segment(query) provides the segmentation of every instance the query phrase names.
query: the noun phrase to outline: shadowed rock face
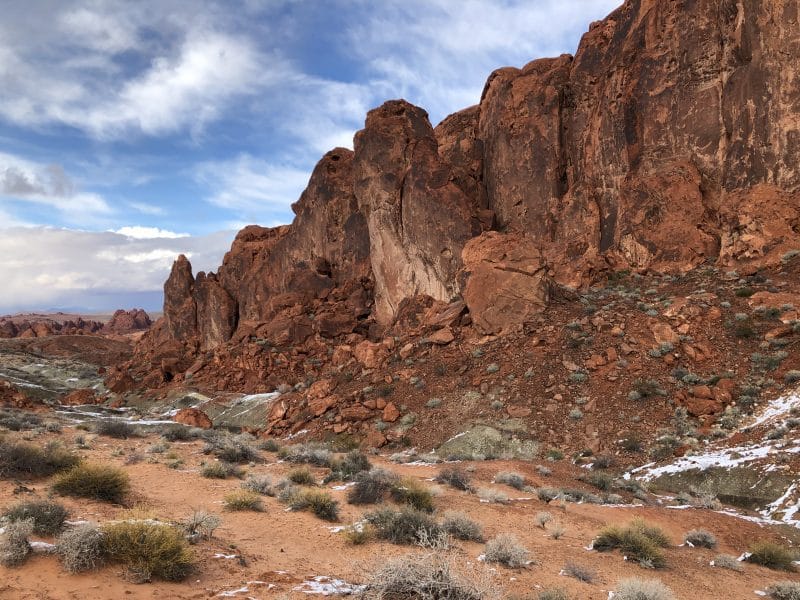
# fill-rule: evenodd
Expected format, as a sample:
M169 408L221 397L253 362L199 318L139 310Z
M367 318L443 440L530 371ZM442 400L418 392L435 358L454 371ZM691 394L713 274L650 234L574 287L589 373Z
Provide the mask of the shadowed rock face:
M194 278L187 260L179 258L165 287L165 331L172 339L195 340L199 348L210 349L237 335L254 335L287 343L302 343L314 336L373 335L394 322L402 304L419 295L446 302L463 295L475 325L486 333L510 330L545 308L550 281L573 286L585 285L609 269L631 268L681 272L712 258L722 264L773 262L798 244L800 221L800 82L795 65L800 54L797 0L630 0L583 36L576 55L534 61L522 68L502 68L489 76L479 105L457 112L433 129L424 110L399 99L369 112L364 129L355 135L355 152L338 148L323 156L294 209L296 217L292 225L275 228L247 227L239 233L217 274ZM508 302L500 311L487 286L497 285Z

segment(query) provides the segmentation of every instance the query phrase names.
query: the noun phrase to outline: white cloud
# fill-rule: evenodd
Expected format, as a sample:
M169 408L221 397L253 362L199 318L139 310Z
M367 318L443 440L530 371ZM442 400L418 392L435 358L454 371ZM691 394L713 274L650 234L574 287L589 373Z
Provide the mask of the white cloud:
M287 166L275 165L246 154L242 154L230 161L203 163L197 167L195 174L197 181L209 189L210 194L207 200L213 204L248 215L259 215L264 216L277 210L288 213L289 205L298 199L310 176L310 170Z
M224 254L229 248L234 232L229 231L203 236L176 238L138 239L112 232L92 232L37 227L33 228L13 228L0 230L0 256L9 257L0 262L0 279L3 283L3 290L0 294L0 313L24 308L58 306L67 301L95 307L98 295L116 294L116 297L150 292L157 293L162 289L174 259L181 253L190 255L195 270L216 270Z
M125 226L112 232L134 239L173 239L191 237L186 233L178 233L154 227L138 226Z
M161 216L166 214L166 211L163 207L154 205L148 203L136 202L129 202L128 205L129 206L138 212L146 215Z

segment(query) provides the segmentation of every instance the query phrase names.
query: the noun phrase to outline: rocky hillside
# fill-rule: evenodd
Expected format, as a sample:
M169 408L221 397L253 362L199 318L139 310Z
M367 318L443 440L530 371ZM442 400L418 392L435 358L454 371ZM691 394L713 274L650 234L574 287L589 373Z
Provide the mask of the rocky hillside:
M399 99L370 111L351 151L337 147L321 158L294 209L293 224L275 228L250 226L240 231L217 273L194 273L185 257L178 258L165 285L164 316L139 343L134 359L113 370L107 384L115 391L180 385L250 393L271 392L281 385L300 394L283 398L264 426L299 429L318 417L332 430L384 437L357 425L386 409L386 399L363 398L364 378L374 387L409 382L411 399L425 374L413 374L415 361L435 360L448 391L490 393L494 384L517 388L523 374L531 383L516 391L508 418L534 418L542 409L561 419L577 386L599 369L612 397L634 393L669 398L695 416L720 415L748 382L749 355L770 329L759 321L752 336L739 336L737 309L751 322L749 295L760 290L765 311L781 310L774 293L794 291L790 260L800 246L800 86L794 63L800 55L798 4L793 0L669 2L630 0L584 34L575 56L536 60L521 68L501 68L489 76L480 102L432 126L424 110ZM497 366L506 383L467 373L486 345L515 363ZM735 373L730 377L682 382L701 362ZM655 357L658 375L678 382L667 390L646 384ZM604 437L587 425L571 443ZM665 419L674 408L667 404L643 417ZM568 386L561 382L545 360L569 372ZM640 278L624 290L614 288L632 273ZM462 398L459 405L473 418L480 412ZM604 347L592 350L584 342L600 338ZM782 278L783 291L770 278Z
M129 310L119 309L106 321L83 317L66 313L28 314L0 317L0 339L19 338L40 338L56 335L113 334L127 334L147 330L152 324L150 317L143 309L136 308Z

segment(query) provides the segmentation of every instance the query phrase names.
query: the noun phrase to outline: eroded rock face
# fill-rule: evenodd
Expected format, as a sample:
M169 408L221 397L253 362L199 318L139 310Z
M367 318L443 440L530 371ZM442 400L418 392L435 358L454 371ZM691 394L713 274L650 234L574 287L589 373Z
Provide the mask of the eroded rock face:
M128 310L120 309L115 312L110 320L103 326L103 333L127 333L145 330L151 326L152 322L148 314L142 309L134 309Z

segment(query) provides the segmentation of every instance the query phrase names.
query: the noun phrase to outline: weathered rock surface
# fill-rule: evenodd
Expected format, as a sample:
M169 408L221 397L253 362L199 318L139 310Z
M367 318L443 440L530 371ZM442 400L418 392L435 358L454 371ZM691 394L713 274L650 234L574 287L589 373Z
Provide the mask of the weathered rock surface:
M213 425L212 421L206 413L196 408L185 408L178 411L173 418L174 421L188 426L206 429L211 429Z
M129 310L120 309L115 312L110 320L103 327L103 333L117 333L121 334L147 330L152 324L150 317L143 309L137 308Z

